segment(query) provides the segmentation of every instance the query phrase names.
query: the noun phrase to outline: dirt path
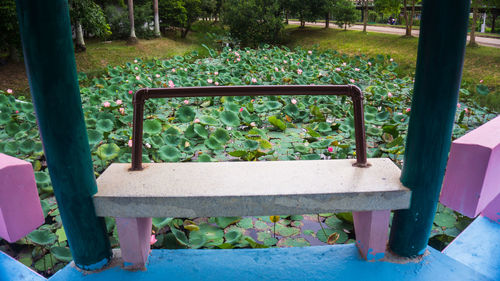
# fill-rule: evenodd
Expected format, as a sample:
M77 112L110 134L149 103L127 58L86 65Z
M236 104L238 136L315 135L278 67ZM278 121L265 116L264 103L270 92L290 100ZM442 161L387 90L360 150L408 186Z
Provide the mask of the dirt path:
M379 26L367 26L367 32L373 32L389 34L402 35L406 34L405 33L405 29L399 28ZM491 47L500 48L500 39L491 38L483 37L476 36L476 41L479 45ZM354 25L347 28L350 30L362 30L364 26L360 25ZM307 22L306 25L311 26L324 26L324 23L311 23ZM413 30L412 33L413 36L419 36L419 30ZM297 21L289 21L290 24L298 25L301 24ZM330 24L330 28L339 28L333 24ZM469 40L469 35L466 39Z

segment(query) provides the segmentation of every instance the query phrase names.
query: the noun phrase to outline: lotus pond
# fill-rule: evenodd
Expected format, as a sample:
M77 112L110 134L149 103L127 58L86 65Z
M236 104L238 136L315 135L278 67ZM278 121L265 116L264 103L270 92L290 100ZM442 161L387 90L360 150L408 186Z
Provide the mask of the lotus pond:
M401 166L409 117L413 77L398 77L398 64L389 57L380 55L374 57L341 55L335 51L325 51L265 47L261 49L223 49L218 51L207 48L210 56L202 57L195 52L165 60L144 61L137 59L124 65L108 67L107 73L99 77L90 78L79 72L82 101L96 177L112 162L131 162L132 108L132 94L139 88L237 85L326 84L355 84L365 92L365 120L369 157L388 157ZM143 162L312 160L313 159L355 158L354 127L350 99L334 96L279 96L269 97L250 96L242 97L202 98L149 100L145 107ZM347 213L286 216L256 217L203 218L153 218L152 248L247 248L304 246L354 242L352 214ZM29 100L0 90L0 152L32 162L46 220L44 225L12 245L0 239L0 249L46 276L52 274L72 259L53 193L37 126L33 105ZM458 105L453 139L495 117L495 113L474 103L470 97L476 94L461 88L461 101ZM461 232L470 220L440 205L435 219L430 245L441 249ZM106 217L107 227L113 247L119 247L114 220Z

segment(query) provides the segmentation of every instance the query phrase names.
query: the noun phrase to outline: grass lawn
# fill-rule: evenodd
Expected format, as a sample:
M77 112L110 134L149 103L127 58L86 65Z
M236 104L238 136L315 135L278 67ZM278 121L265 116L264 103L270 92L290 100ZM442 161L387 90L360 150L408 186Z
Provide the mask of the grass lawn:
M418 38L408 38L396 35L377 33L369 33L365 34L359 31L345 31L337 29L325 29L321 27L312 27L300 28L296 26L288 26L287 30L290 36L288 43L289 47L298 46L309 47L318 46L319 49L334 49L340 52L352 55L359 54L365 54L371 56L382 54L390 55L401 67L400 71L404 74L410 75L414 75L416 64ZM486 96L476 96L482 105L488 106L497 111L500 111L500 48L482 47L468 48L466 50L465 63L463 73L462 87L474 89L476 84L481 80L489 87L492 93Z

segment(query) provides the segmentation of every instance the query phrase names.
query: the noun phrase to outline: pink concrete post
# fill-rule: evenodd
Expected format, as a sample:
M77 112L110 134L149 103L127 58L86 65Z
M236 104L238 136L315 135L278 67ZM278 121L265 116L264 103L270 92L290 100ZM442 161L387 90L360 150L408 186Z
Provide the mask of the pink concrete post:
M469 217L475 217L485 209L491 201L500 194L500 116L496 118L463 136L452 143L443 185L440 202L446 206Z
M364 258L368 261L376 261L381 259L385 256L385 252L387 247L389 222L390 216L390 210L383 210L381 211L373 211L353 212L354 223L356 239L356 244L363 258Z
M147 261L150 250L151 233L152 225L152 218L116 218L116 222L122 257L125 267L135 269L140 268L144 268Z
M32 165L28 162L0 153L0 236L11 243L18 240L44 223L44 217L34 176Z
M498 195L495 199L490 202L487 207L483 210L481 214L497 223L500 223L500 195ZM500 179L498 182L498 187L500 190Z

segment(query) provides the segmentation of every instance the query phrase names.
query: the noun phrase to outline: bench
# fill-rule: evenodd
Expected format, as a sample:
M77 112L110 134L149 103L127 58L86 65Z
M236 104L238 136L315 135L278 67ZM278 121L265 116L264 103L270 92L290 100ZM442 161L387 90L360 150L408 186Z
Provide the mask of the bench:
M142 89L134 94L134 119L132 165L115 163L109 166L97 180L98 192L93 196L97 216L111 216L116 218L123 260L134 267L145 265L149 251L151 231L151 217L254 216L258 215L303 214L352 211L356 235L356 243L361 254L366 260L378 260L383 257L386 249L388 227L391 210L409 208L411 192L399 182L400 170L390 159L367 159L363 117L363 93L355 86L324 86L251 86L155 89ZM152 163L142 164L142 134L143 108L145 100L152 98L200 96L222 96L279 95L345 95L353 99L356 137L356 159L296 161L281 161L189 163Z

